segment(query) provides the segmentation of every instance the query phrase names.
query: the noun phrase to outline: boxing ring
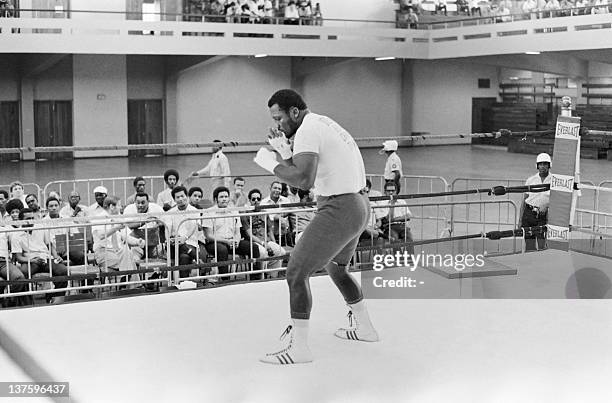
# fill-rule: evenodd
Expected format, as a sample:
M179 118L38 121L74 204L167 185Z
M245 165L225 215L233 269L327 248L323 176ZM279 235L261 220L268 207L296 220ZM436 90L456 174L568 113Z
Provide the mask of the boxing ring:
M28 355L57 382L70 382L71 398L57 401L86 402L395 402L551 402L610 401L612 392L606 384L612 372L612 321L612 306L606 300L516 299L423 299L422 293L406 299L368 299L369 310L382 339L379 343L353 343L333 337L333 331L346 323L346 307L327 275L310 279L314 300L309 343L315 357L314 363L285 367L261 364L257 357L270 349L288 321L288 288L283 280L206 289L4 311L0 317L2 339L0 353L1 381L21 382L33 380L22 370ZM516 286L520 287L521 274L539 270L543 276L575 269L564 251L524 254L531 259L521 260ZM423 289L435 286L431 276L442 278L423 269L415 270L426 278ZM565 266L546 265L554 257ZM442 279L456 285L460 280ZM388 269L408 273L406 268Z

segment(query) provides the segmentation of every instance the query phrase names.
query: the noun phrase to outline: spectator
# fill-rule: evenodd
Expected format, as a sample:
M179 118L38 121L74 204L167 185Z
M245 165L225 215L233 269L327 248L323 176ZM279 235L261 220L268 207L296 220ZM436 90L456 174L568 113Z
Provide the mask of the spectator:
M478 0L469 0L469 5L472 17L473 15L474 17L477 11L478 13L481 18L482 14L482 11Z
M289 244L286 239L284 239L289 232L290 228L287 213L276 213L268 215L273 224L273 229L275 237L278 237L278 243L285 245ZM289 203L289 200L285 197L281 195L282 189L282 184L278 181L273 181L270 188L270 195L261 201L261 205L272 205L276 204L280 205Z
M503 4L500 6L499 13L500 22L510 22L511 20L510 11L508 7L504 4Z
M221 0L214 0L211 5L210 10L211 18L209 18L209 21L214 22L225 22L225 18L221 16L224 16L225 10L224 6Z
M316 3L315 8L313 12L313 16L315 25L320 26L322 26L323 22L322 14L320 6L320 3Z
M134 257L129 247L134 245L144 249L145 245L144 240L135 238L129 235L124 224L110 222L102 225L93 226L92 229L94 244L94 252L96 261L100 268L106 271L124 271L136 269ZM97 216L109 218L119 216L122 208L121 201L117 196L109 196L104 199L103 206L103 211ZM136 276L132 279L137 280Z
M178 172L174 169L167 169L164 174L164 180L167 186L167 188L158 194L157 199L157 204L162 207L165 212L169 210L176 205L171 193L174 188L178 185L179 176Z
M58 255L53 244L50 239L47 230L37 230L38 225L28 223L21 226L27 230L18 233L10 239L11 245L11 251L15 255L17 262L21 264L21 270L24 275L29 277L38 273L50 273L54 276L66 276L68 271L62 260ZM19 214L19 220L32 220L36 219L36 213L32 210L28 208L23 208ZM67 287L67 281L63 280L54 282L54 287L58 289ZM47 303L54 296L64 295L63 290L62 292L50 293L46 295Z
M133 185L135 190L134 194L130 195L126 200L126 206L134 203L135 201L136 194L141 193L145 193L146 183L145 179L141 176L137 176L133 181Z
M234 184L234 190L231 196L229 205L235 207L242 207L248 205L248 200L244 193L245 179L241 177L236 177L233 182Z
M6 217L7 219L9 215L6 209L6 205L9 199L8 191L0 189L0 226L4 225L4 221Z
M583 15L585 14L585 10L584 7L586 7L586 1L584 0L576 0L575 5L575 7L578 9L574 11L574 15Z
M0 226L0 279L7 281L25 280L25 277L22 271L12 263L11 254L10 256L9 234L3 230L10 229L2 224ZM31 296L21 296L19 297L12 297L2 300L5 307L25 306L33 303ZM10 293L17 293L28 291L28 284L15 284L10 286ZM0 286L0 293L3 293L6 287L4 286ZM8 199L8 192L1 190L0 193L5 192Z
M189 200L189 204L197 209L202 209L201 203L203 196L203 192L201 188L199 187L191 187L188 191Z
M88 210L86 215L92 217L101 215L105 215L104 201L108 194L108 190L103 186L97 186L94 190L94 197L96 202L89 206Z
M88 208L84 205L80 204L80 194L74 190L70 192L68 200L68 204L61 208L58 215L62 218L85 217L88 213Z
M437 0L437 2L435 14L439 13L437 12L442 10L444 11L444 15L447 16L447 11L446 0Z
M386 162L383 176L384 176L385 181L394 181L399 194L400 188L400 180L403 175L402 168L402 162L397 152L398 146L398 142L394 140L389 140L384 142L383 143L383 149L379 151L379 154L386 154L387 158Z
M43 215L42 211L41 211L37 196L33 194L28 194L25 199L26 201L26 205L35 213L36 219L40 219Z
M57 254L65 261L69 261L71 265L83 265L85 262L86 250L84 246L70 247L71 240L70 239L71 229L65 228L65 224L59 224L58 227L49 231L51 237L51 241L55 246ZM48 220L60 219L60 202L55 198L49 198L46 200L47 216L43 219ZM57 236L63 237L65 241L58 246ZM53 225L51 222L49 226Z
M58 200L60 204L60 209L63 205L64 204L60 194L56 191L55 190L51 190L48 194L47 198L54 198Z
M176 205L168 211L175 214L166 216L164 220L170 241L170 255L178 265L187 265L199 259L206 260L206 254L203 250L199 250L198 222L195 220L184 220L187 218L191 218L199 216L199 210L189 204L189 198L187 189L182 186L177 186L171 191ZM181 278L188 277L190 273L190 269L184 269L179 271ZM175 254L178 246L178 260Z
M383 233L383 237L391 242L395 242L398 240L403 240L409 243L413 241L412 235L407 223L413 215L407 206L405 200L395 198L398 194L395 183L390 181L385 184L384 190L386 196L392 197L388 204L389 208L381 209L381 217L384 213L384 216L381 220L381 229ZM414 246L409 244L408 249L408 254L414 254Z
M285 8L284 15L285 21L284 19L284 24L291 25L298 25L299 21L299 14L298 9L294 0L290 0L288 4Z
M311 3L312 2L308 1L302 0L299 5L298 13L301 24L306 25L313 25L312 22L312 15L313 15Z
M206 237L208 242L206 246L208 253L216 257L217 262L227 261L230 251L234 255L241 255L256 258L260 257L259 249L254 247L251 252L251 246L248 241L242 240L241 233L241 222L239 218L235 217L225 217L211 218L203 220L203 225ZM229 206L230 190L226 187L217 187L213 193L213 199L216 205L206 210L214 215L217 214L225 214L224 209ZM228 266L219 266L219 273L224 274L228 273ZM255 264L256 267L261 267L261 264Z
M408 16L408 20L409 28L412 29L417 29L418 27L418 17L411 7L410 9L409 7Z
M203 175L212 177L212 190L222 186L229 187L231 180L231 174L229 162L227 157L222 150L222 146L221 140L214 140L213 143L221 143L217 146L212 148L212 154L211 159L206 166L198 171L192 172L188 181L192 181L194 177L199 177Z
M24 204L18 199L10 199L6 204L6 212L8 213L8 217L4 218L6 222L11 221L18 221L19 219L19 215L20 211L24 208Z
M311 222L315 215L315 212L309 211L311 212L301 212L293 214L292 216L295 221L292 224L292 228L295 235L295 243L297 244L302 235L303 232L309 223ZM309 203L314 201L314 193L311 191L306 191L299 189L298 192L299 201L303 203ZM311 208L313 207L302 207L305 209Z
M535 0L525 0L522 5L522 9L523 13L529 14L529 18L531 18L531 13L534 12L537 7L537 4Z
M371 208L370 219L366 228L360 237L361 240L372 240L380 237L384 234L381 229L382 223L382 219L386 214L383 209L375 208ZM370 180L366 178L366 185L365 190L369 197L378 197L383 195L380 192L372 189L372 184ZM381 202L375 201L371 201L370 203L373 207L381 204Z
M607 0L595 0L594 4L595 8L591 9L594 14L603 14L608 13L608 5ZM550 0L553 1L558 1L556 0Z
M264 0L264 9L263 7L264 17L263 22L264 24L268 24L272 23L273 19L275 16L273 5L271 0Z
M24 188L22 183L18 181L15 181L10 184L9 188L10 194L10 198L13 199L19 199L25 206L25 199Z
M241 224L243 231L245 240L250 240L259 250L259 256L265 257L280 256L285 255L286 251L277 243L273 241L274 237L270 223L266 214L259 215L245 216L241 217ZM261 191L257 189L253 189L248 194L249 205L256 208L260 203L262 199ZM264 262L262 262L262 268L281 268L282 261L280 259ZM270 272L269 277L274 278L278 277L278 272Z
M226 15L226 22L231 23L235 22L235 18L238 13L238 8L235 2L232 1L225 4L225 10L224 14Z
M556 10L560 10L560 5L558 1L559 0L547 0L545 4L544 9L546 11L545 15L551 17L556 17Z
M547 216L550 200L550 190L543 192L528 192L524 194L524 199L520 209L520 214L519 227L527 227L542 226L547 224ZM536 158L536 167L539 172L534 175L529 177L526 181L525 185L538 185L551 183L552 175L550 172L551 164L551 157L546 153L540 153ZM525 250L529 251L546 249L544 234L538 233L532 234L525 234Z
M145 241L146 249L139 246L132 247L132 253L137 260L149 258L157 258L161 257L162 253L160 242L160 235L159 226L164 223L151 218L145 221L139 222L131 222L127 224L128 228L132 229L131 235L135 238ZM148 194L144 192L136 194L135 202L127 206L124 211L124 215L128 216L140 214L158 214L161 216L164 212L161 206L151 202Z

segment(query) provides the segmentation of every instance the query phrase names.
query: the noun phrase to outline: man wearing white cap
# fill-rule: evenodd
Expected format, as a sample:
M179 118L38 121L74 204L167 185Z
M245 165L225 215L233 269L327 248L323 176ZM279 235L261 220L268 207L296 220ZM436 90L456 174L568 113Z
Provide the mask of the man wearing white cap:
M550 191L544 192L526 192L524 202L521 206L519 227L527 227L547 225L547 213L549 205ZM526 185L530 185L551 184L551 179L550 171L551 163L551 158L549 154L545 153L540 153L536 159L536 165L539 172L526 180ZM545 245L545 240L543 234L530 234L525 236L525 246L526 250L544 249ZM537 249L536 246L536 239L537 241Z
M97 186L94 190L94 196L96 201L97 202L89 206L88 216L92 217L94 216L103 215L105 211L103 204L106 197L107 197L108 191L104 186Z
M394 181L398 195L400 191L400 179L402 176L402 163L400 158L396 152L398 148L398 142L394 140L388 140L383 143L383 149L379 151L379 154L386 154L388 157L386 163L384 172L384 176L385 182L390 181Z

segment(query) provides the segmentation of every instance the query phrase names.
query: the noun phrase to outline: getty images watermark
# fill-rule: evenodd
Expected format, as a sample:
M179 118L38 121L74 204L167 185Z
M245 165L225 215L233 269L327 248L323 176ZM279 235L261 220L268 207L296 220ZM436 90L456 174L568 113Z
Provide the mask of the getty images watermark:
M419 291L427 285L427 280L439 274L433 274L432 271L443 271L448 273L464 271L485 266L485 254L430 254L423 252L416 254L411 254L406 251L402 252L398 251L392 254L376 254L373 258L372 270L361 272L362 286L366 297L375 299L394 298L405 298L424 297L435 290L428 289L426 294Z

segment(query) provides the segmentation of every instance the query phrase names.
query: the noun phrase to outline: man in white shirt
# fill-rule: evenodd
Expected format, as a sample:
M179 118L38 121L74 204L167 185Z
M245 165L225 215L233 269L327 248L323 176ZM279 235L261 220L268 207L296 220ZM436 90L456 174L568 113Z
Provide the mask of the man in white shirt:
M382 237L389 240L391 242L395 242L400 239L409 242L413 241L411 231L408 225L408 221L413 216L404 199L396 199L398 192L394 182L387 182L384 187L385 195L391 197L391 200L387 202L380 202L379 205L387 205L389 208L378 208L377 215L381 221L381 225ZM414 253L414 245L409 245L406 250L412 256Z
M128 228L132 229L131 235L141 240L145 241L146 249L139 246L132 247L132 254L139 260L146 258L158 258L161 252L160 247L159 226L164 223L151 218L146 221L140 222L131 222L126 224ZM158 205L149 201L149 195L143 192L135 194L134 203L125 207L123 214L126 216L141 214L158 214L157 219L164 213L163 209Z
M550 191L543 192L525 192L524 201L521 206L519 227L527 227L547 225L547 214L549 205ZM526 180L526 185L530 185L551 184L551 179L550 171L551 163L551 157L546 153L541 153L536 158L536 165L539 172ZM536 233L538 234L525 234L525 246L526 250L541 250L545 248L545 241L544 234Z
M11 228L0 225L0 280L9 281L24 280L25 276L21 270L11 262L12 258L9 248L9 233L2 230ZM20 297L15 297L7 298L5 304L6 307L10 307L30 305L32 304L32 296L22 296ZM28 291L28 284L14 284L10 286L10 293L16 293ZM0 293L4 293L5 286L0 284Z
M279 244L286 245L286 241L285 237L290 231L290 227L288 213L274 213L268 215L273 225L273 231L275 235L275 240L277 240ZM282 189L282 184L278 181L273 181L270 187L270 194L261 201L261 205L280 205L289 203L289 199L281 195Z
M191 173L189 180L193 179L195 177L206 176L210 176L212 180L212 191L221 186L230 187L231 179L230 177L231 173L228 158L222 151L222 146L220 145L212 149L212 157L208 164L203 168L197 171ZM215 143L221 143L221 140L214 140Z
M127 229L123 223L117 221L113 222L109 222L99 225L93 226L92 231L94 243L94 252L96 261L99 267L106 271L112 270L119 271L133 270L136 268L134 256L132 255L129 246L137 246L143 248L145 245L144 241L130 236ZM96 217L100 218L115 218L120 215L122 204L120 199L115 196L109 196L105 198L103 205L104 211Z
M276 152L261 147L255 158L256 163L290 185L303 189L314 189L317 199L317 213L306 229L291 255L287 270L290 299L290 309L293 322L286 330L289 340L285 348L262 357L261 361L273 364L289 364L310 362L313 358L307 343L310 313L312 305L309 278L312 273L324 267L350 307L349 317L355 316L354 326L339 329L334 335L349 340L378 341L378 335L369 318L360 286L346 268L354 253L360 237L368 222L370 206L369 201L363 190L366 183L364 163L358 147L351 135L337 123L328 117L310 112L301 96L293 90L285 89L274 93L268 102L271 115L278 127L270 129L269 142ZM293 151L291 147L289 140L293 140Z
M105 210L103 206L105 200L108 194L107 188L103 186L97 186L94 190L94 197L96 202L89 206L88 210L86 215L92 217L98 216L100 215L104 215Z
M172 195L176 205L168 211L170 214L162 218L166 225L166 236L169 236L170 242L170 253L172 257L178 265L187 265L198 261L198 259L204 260L207 257L205 251L199 248L198 240L199 238L199 231L198 220L190 220L182 221L187 218L200 217L200 211L189 204L188 190L182 186L177 186L172 189ZM189 277L191 269L179 270L180 278ZM178 259L176 259L176 250L178 244Z
M2 189L0 189L0 225L3 225L5 218L8 218L9 214L6 210L6 205L9 199L9 196L7 191Z
M210 255L214 255L217 262L226 261L230 258L230 253L233 260L236 255L257 258L261 256L258 248L255 244L252 249L249 241L243 240L241 234L241 221L239 217L235 216L233 217L222 217L205 219L202 224L207 240L206 249ZM213 201L217 204L205 210L207 212L221 215L232 213L225 210L229 204L230 192L228 188L224 187L217 187L213 194ZM228 266L219 266L219 273L224 274L228 273ZM262 266L256 263L254 268L257 270ZM257 278L262 277L259 275L254 277Z
M245 183L245 179L241 177L236 177L233 182L234 184L234 190L231 196L229 205L233 207L242 207L248 205L248 201L244 191Z
M398 142L394 140L390 140L383 142L383 149L379 151L379 154L386 154L387 158L386 162L383 177L384 175L385 182L390 181L394 182L396 184L396 188L399 194L401 189L400 180L403 174L402 171L402 163L400 158L397 153L398 146Z
M179 173L174 169L167 169L164 174L164 180L167 186L167 188L158 194L157 199L157 204L162 207L165 212L169 210L176 205L171 193L174 187L178 185Z
M20 269L25 276L31 276L38 273L50 273L54 276L66 276L68 271L62 260L57 254L54 246L50 239L48 230L36 229L39 225L29 224L25 224L21 226L26 230L18 233L13 237L11 237L11 250L17 260L21 265ZM32 209L24 208L19 212L19 220L32 220L37 219L36 214ZM64 288L68 285L66 280L54 281L55 289ZM63 295L64 291L59 293L47 294L47 303L53 295Z

